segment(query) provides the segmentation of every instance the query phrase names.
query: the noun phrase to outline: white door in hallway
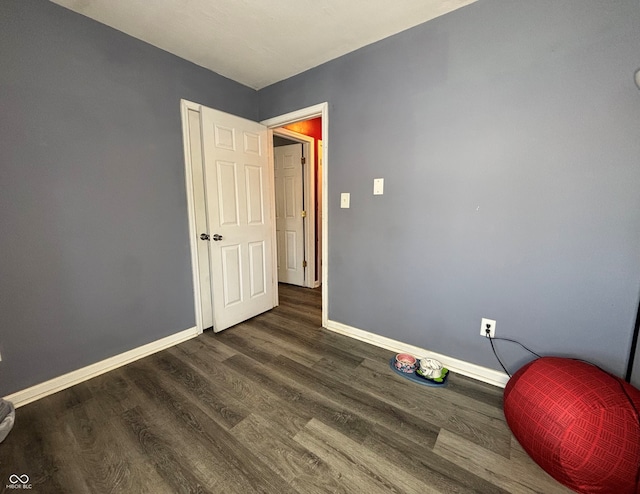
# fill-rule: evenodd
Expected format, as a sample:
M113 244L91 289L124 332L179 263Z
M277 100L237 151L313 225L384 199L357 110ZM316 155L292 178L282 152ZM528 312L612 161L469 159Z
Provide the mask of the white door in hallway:
M217 332L239 323L274 307L273 227L271 208L273 188L269 167L268 142L267 128L260 124L202 106L201 111L205 182L213 308L213 328Z
M275 190L276 198L276 224L278 271L278 281L304 287L305 276L303 196L303 175L302 144L274 147Z

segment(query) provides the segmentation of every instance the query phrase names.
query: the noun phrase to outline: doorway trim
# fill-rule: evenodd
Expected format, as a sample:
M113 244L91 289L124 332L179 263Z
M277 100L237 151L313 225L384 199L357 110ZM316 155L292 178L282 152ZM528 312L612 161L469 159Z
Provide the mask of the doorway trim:
M187 203L189 230L189 238L194 296L194 309L197 334L201 334L204 330L203 319L203 313L201 303L200 276L197 248L197 232L193 176L191 151L190 146L190 132L188 118L188 111L192 110L200 113L200 104L195 103L181 98L180 103L182 132L184 153L185 173L185 182Z
M304 229L304 257L308 261L305 270L304 286L308 288L315 288L316 275L315 264L316 255L315 238L315 224L316 220L315 203L316 186L315 173L315 155L314 144L315 138L283 128L273 129L273 134L286 138L302 145L307 162L303 169L303 210L306 211L306 215L303 219Z
M278 116L261 121L260 123L271 130L304 120L308 120L319 116L322 120L323 162L321 182L322 184L322 203L321 207L322 213L322 265L321 274L322 306L322 325L326 327L328 319L328 215L328 187L327 182L329 162L329 135L328 128L329 124L328 113L328 102L324 102L319 104L301 109Z

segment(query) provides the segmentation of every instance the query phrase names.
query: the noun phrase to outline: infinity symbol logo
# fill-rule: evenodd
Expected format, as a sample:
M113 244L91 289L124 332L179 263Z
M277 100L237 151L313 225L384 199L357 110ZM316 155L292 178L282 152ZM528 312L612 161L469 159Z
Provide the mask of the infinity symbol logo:
M13 484L27 484L29 481L29 477L26 473L20 476L15 474L12 474L9 478L9 482Z

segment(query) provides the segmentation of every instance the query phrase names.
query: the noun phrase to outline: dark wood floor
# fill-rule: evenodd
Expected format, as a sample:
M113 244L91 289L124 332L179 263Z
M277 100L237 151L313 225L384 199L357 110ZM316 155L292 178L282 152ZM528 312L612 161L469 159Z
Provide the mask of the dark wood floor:
M447 388L426 388L403 379L387 369L390 352L320 329L320 291L282 285L280 289L280 307L217 335L207 332L201 336L18 409L15 428L0 447L0 486L9 493L9 476L27 474L34 492L61 493L146 492L155 494L184 492L241 493L444 493L568 493L528 458L509 432L502 411L502 390L452 373Z

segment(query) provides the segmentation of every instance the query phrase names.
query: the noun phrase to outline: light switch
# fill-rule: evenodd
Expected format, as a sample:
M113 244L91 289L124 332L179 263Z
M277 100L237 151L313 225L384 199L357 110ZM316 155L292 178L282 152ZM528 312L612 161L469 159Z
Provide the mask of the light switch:
M343 208L350 208L350 193L341 193L341 200L340 207Z
M384 179L382 178L376 178L375 180L374 178L374 183L373 194L376 195L383 195L384 187Z

